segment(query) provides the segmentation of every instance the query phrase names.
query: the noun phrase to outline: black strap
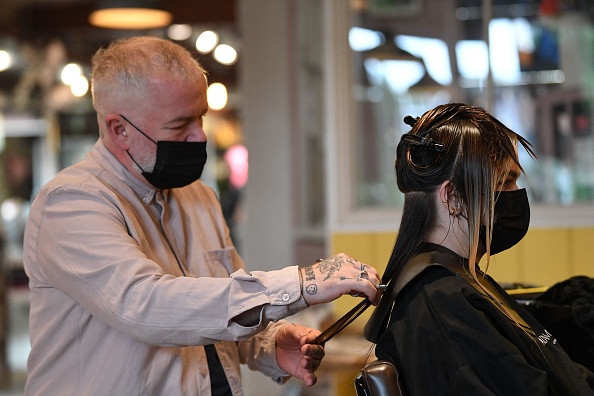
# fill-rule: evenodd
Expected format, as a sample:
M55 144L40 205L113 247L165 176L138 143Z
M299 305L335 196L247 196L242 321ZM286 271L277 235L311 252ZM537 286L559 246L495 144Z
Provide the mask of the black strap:
M212 396L233 396L225 373L214 345L214 344L204 345L210 375L211 391Z
M434 255L426 256L431 253L424 253L417 256L407 262L399 273L396 280L392 280L389 284L377 307L376 307L364 329L364 335L367 340L377 343L379 337L387 327L394 302L397 296L408 283L429 267L443 264L436 260Z
M469 273L467 267L467 260L456 255L443 246L426 243L424 249L428 249L409 260L400 272L392 290L390 291L388 299L384 295L365 327L364 332L365 337L370 341L377 343L380 335L384 332L388 325L394 303L398 295L407 284L417 276L428 268L434 266L441 266L457 276L463 279L479 293L488 297L489 296L484 287L480 285ZM511 317L509 310L515 310L511 307L504 309L500 303L493 302L493 304L504 315L526 331L533 333L533 331L527 324L523 323L523 319L517 320ZM492 285L495 294L500 294L496 287ZM502 294L501 298L507 305L507 301Z

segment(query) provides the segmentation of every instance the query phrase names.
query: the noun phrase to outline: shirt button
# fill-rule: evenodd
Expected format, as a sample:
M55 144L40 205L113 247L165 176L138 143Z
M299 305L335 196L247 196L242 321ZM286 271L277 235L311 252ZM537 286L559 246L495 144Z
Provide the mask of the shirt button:
M289 294L286 293L282 295L282 300L286 302L286 300L287 302L290 298Z
M207 375L207 374L206 370L201 370L200 374L204 379Z
M146 203L150 202L149 201L149 199L145 197L144 199L143 197L143 202Z

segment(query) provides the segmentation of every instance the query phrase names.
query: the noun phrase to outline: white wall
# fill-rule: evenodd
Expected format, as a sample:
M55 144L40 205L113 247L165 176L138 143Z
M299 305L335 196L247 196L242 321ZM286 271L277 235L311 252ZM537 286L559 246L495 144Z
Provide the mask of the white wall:
M290 35L287 21L292 1L264 0L239 0L237 4L242 40L241 80L242 108L241 120L249 153L249 178L244 197L247 218L243 226L241 253L249 270L265 270L276 269L292 264L293 237L292 233L291 146L290 67L292 59L288 44Z

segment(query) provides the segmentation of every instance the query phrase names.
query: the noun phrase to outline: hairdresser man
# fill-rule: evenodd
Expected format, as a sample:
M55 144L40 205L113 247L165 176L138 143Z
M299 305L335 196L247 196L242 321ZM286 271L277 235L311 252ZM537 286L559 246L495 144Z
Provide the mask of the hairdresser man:
M25 235L25 268L31 283L30 335L32 348L28 362L27 395L242 395L239 364L243 362L280 382L292 375L302 379L308 387L316 382L315 372L324 354L323 347L307 344L320 332L280 320L311 305L332 301L341 295L360 293L376 303L379 298L375 285L379 282L376 270L342 254L300 269L295 266L267 272L245 272L243 262L233 247L216 195L199 180L206 157L206 136L202 127L207 108L205 72L188 51L170 41L151 37L139 37L118 41L98 51L93 58L93 99L101 136L84 161L64 170L39 191L32 205Z

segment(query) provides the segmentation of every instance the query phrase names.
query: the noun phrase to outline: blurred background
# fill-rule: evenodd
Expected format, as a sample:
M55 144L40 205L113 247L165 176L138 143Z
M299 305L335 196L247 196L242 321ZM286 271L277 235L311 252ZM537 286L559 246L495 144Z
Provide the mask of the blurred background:
M22 269L22 236L29 205L37 190L59 170L81 159L97 139L98 131L89 91L91 54L116 38L148 34L170 39L188 48L209 72L209 112L204 124L209 137L209 160L203 178L219 195L232 236L249 269L275 269L289 265L304 265L342 251L383 270L395 239L403 198L396 188L393 167L396 144L408 128L402 121L406 115L418 116L438 104L456 101L482 106L534 144L538 162L519 154L527 175L519 182L528 189L533 212L530 232L515 250L497 256L488 271L503 284L546 287L576 275L594 276L589 248L594 240L594 135L593 131L594 63L594 3L590 0L174 0L159 2L152 0L0 0L0 234L2 246L0 269L0 393L19 395L26 376L28 309L27 279ZM282 388L245 371L246 395L355 394L350 384L369 345L358 336L364 317L347 331L342 341L329 342L319 385L307 390L292 380ZM345 296L333 304L302 313L297 320L322 328L354 304L354 299ZM131 19L107 13L111 7L132 8Z

